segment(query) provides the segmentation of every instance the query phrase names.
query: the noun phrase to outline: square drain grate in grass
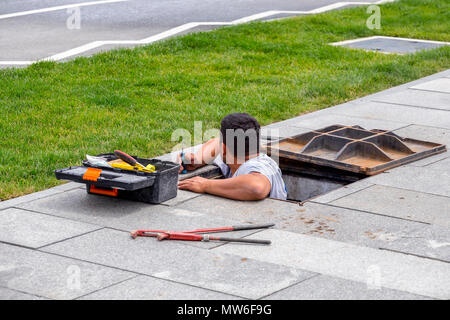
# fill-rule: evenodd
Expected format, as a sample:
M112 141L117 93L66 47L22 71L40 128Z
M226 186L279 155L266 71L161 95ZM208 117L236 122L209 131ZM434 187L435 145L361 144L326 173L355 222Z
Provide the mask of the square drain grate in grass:
M402 38L379 36L372 36L374 37L363 38L331 43L334 46L342 46L350 48L381 52L382 53L387 53L404 54L413 53L422 50L432 49L448 45L450 44L449 42L443 42L426 40Z

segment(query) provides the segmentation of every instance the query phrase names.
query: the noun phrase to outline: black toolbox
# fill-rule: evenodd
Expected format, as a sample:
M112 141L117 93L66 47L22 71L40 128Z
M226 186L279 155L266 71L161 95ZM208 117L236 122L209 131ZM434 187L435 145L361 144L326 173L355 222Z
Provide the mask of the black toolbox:
M180 165L172 162L153 159L146 159L133 156L137 161L145 166L151 164L155 166L156 170L150 173L146 172L126 170L118 168L108 168L91 166L85 159L82 166L74 166L62 169L55 170L55 175L58 180L67 180L86 184L86 189L89 194L96 194L155 204L163 202L172 198L176 197L178 186L178 174ZM109 161L118 159L113 153L99 154L98 157L102 157Z

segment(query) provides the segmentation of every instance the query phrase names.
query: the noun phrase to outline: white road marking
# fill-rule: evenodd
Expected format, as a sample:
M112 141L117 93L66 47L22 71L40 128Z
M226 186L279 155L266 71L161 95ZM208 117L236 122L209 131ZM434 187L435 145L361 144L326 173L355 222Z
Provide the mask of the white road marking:
M61 10L77 7L88 6L113 3L119 2L130 1L128 0L104 0L102 1L97 1L81 3L65 5L58 6L39 9L19 12L12 13L0 15L0 20L3 19L11 18L29 15L40 13L44 13L49 12Z
M446 42L429 40L418 39L408 38L395 37L385 36L371 36L369 37L365 37L361 38L342 41L338 42L330 43L330 45L337 46L346 44L357 43L362 41L378 39L388 39L406 41L411 41L423 43L442 44L450 45L450 42Z
M139 40L118 40L96 41L50 56L43 59L32 61L0 61L0 65L26 65L42 61L59 61L88 51L106 45L114 44L137 45L147 44L167 38L202 25L220 25L224 26L231 25L236 25L249 22L263 18L279 14L316 14L335 9L352 4L365 5L380 4L393 2L396 0L381 0L376 2L338 2L334 4L318 8L308 11L298 11L272 10L263 12L245 17L229 22L195 22L187 23L152 36ZM92 4L90 5L110 2L129 1L127 0L106 0L86 3L83 5ZM68 6L52 7L55 10L61 10L56 8L68 8ZM80 5L70 5L75 7Z

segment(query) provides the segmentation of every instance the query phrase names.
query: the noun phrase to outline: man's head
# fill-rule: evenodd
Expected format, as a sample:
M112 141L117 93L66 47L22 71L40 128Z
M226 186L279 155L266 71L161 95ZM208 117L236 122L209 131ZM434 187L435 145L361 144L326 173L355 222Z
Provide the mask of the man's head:
M252 155L259 153L260 135L260 126L257 120L248 114L244 113L232 113L223 118L221 122L221 137L223 145L223 158L225 163L230 163L230 161L241 164Z

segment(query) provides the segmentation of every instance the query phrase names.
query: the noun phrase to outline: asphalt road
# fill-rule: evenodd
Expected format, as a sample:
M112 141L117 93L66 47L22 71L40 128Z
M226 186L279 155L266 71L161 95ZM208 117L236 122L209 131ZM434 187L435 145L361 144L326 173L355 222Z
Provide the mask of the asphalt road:
M81 55L90 55L96 52L120 46L130 46L135 44L123 44L119 43L98 45L90 47L85 45L97 41L109 41L138 40L150 37L190 22L229 22L270 10L295 10L308 11L338 2L331 0L103 0L99 1L91 0L1 0L0 7L0 63L3 67L23 64L65 53L56 59L62 61ZM73 5L79 5L78 9L63 7L57 10L49 11L51 7ZM215 27L203 26L202 30ZM79 51L73 49L84 45ZM375 0L363 0L368 3ZM185 32L196 31L192 29Z

